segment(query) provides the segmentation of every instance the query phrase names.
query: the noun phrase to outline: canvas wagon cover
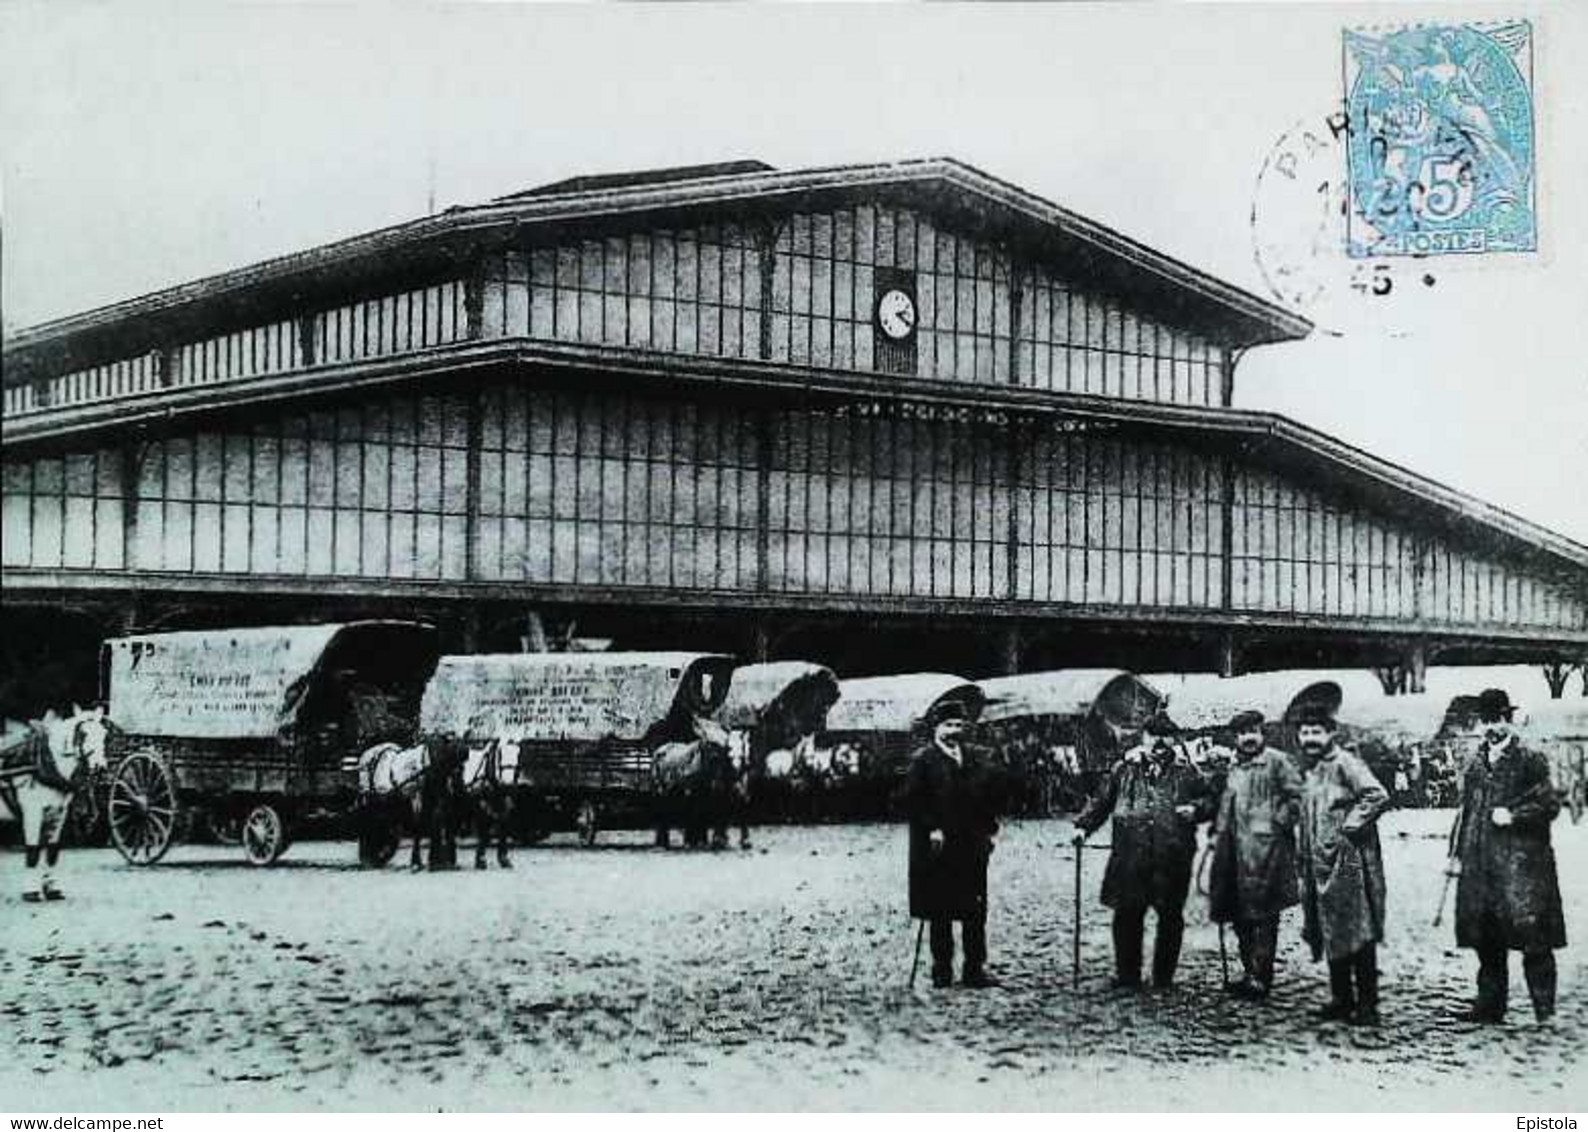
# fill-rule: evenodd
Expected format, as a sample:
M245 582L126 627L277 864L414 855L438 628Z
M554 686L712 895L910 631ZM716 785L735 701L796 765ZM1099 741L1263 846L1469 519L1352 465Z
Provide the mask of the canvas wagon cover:
M961 677L942 673L923 673L903 675L860 678L841 681L840 698L829 711L826 730L830 733L853 732L908 732L914 729L934 705L945 699L955 699L965 703L973 716L979 713L985 697L979 688Z
M976 684L988 698L980 722L992 723L1015 718L1038 716L1085 717L1097 708L1107 715L1118 715L1128 704L1131 721L1148 716L1166 697L1146 681L1124 670L1099 668L1058 670L987 679ZM1110 718L1110 722L1124 722L1128 720Z
M722 700L732 667L732 658L717 653L548 653L442 657L421 704L420 727L422 735L536 741L639 741L672 715L682 696L686 709L705 716Z
M1167 712L1180 726L1193 730L1209 730L1224 727L1237 712L1251 708L1262 712L1270 722L1280 722L1293 701L1300 693L1323 683L1337 684L1343 694L1337 716L1342 723L1390 741L1431 739L1438 729L1444 707L1430 694L1387 696L1373 673L1354 670L1290 670L1224 678L1214 674L1156 674L1147 678L1168 696Z
M345 632L376 626L383 631L408 628L428 643L431 630L401 622L359 622L338 624L176 632L119 638L108 641L109 717L119 729L135 734L191 738L259 739L277 737L291 722L302 696L288 697L289 689L310 677L333 642ZM416 647L416 657L427 650Z
M776 705L795 705L803 715L815 717L805 721L809 730L820 730L826 713L840 696L839 682L831 670L819 664L800 661L781 661L745 665L735 669L727 694L717 716L719 722L732 730L755 727L767 711Z

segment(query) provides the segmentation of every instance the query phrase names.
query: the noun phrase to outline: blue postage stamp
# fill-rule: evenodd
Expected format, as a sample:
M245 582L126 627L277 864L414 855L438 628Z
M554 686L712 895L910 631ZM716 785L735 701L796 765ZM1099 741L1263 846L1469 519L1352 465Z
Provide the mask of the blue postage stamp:
M1352 258L1536 251L1538 246L1531 23L1520 20L1498 25L1419 25L1380 32L1346 31L1344 38L1344 73L1348 115L1347 154L1348 173L1347 250Z

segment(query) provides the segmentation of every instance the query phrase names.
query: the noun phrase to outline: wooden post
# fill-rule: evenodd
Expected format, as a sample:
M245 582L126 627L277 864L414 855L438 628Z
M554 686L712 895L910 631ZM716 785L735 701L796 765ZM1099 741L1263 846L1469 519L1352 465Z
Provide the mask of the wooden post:
M1221 634L1219 642L1218 669L1221 678L1232 678L1238 675L1240 666L1239 646L1232 631L1226 630Z
M771 644L771 634L765 618L757 618L754 622L752 628L752 640L750 652L754 663L764 663L770 660Z
M1010 623L1001 634L1000 674L1008 676L1018 675L1020 671L1021 655L1023 640L1022 630L1018 623Z
M1541 671L1547 684L1551 700L1557 700L1563 697L1567 681L1571 671L1571 666L1563 663L1549 663L1541 666Z
M1405 681L1405 685L1402 690L1404 694L1418 695L1426 693L1427 649L1425 642L1418 641L1411 643L1402 666Z
M1233 407L1235 383L1235 372L1239 351L1232 348L1226 347L1220 351L1221 361L1221 379L1220 402L1222 407L1229 408Z

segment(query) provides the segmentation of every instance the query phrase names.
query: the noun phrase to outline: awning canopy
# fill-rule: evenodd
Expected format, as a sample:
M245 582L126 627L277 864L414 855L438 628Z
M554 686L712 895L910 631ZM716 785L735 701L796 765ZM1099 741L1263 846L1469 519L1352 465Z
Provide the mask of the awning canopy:
M841 681L840 698L829 711L826 729L829 733L846 732L908 732L919 726L933 707L944 701L960 702L973 719L982 711L985 696L976 685L958 676L939 673L922 673L904 675L861 678Z

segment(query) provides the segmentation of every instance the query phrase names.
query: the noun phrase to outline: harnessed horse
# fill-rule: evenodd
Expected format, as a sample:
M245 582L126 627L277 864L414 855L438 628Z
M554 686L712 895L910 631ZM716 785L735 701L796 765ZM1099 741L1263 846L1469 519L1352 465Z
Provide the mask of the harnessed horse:
M466 748L462 765L462 794L475 823L476 839L475 869L487 868L487 849L494 839L498 866L512 868L507 845L507 828L513 805L513 788L518 778L521 750L517 743L504 739L495 739L482 746Z
M383 742L370 747L358 757L358 788L368 810L367 820L389 820L399 827L397 837L399 842L405 826L412 839L410 868L417 871L423 867L420 843L425 834L427 814L434 818L436 792L445 787L444 779L451 769L424 742L407 748L393 742ZM432 865L435 865L437 833L433 827L430 832Z
M88 771L106 768L105 749L108 726L99 707L89 712L74 705L72 716L62 717L52 709L40 720L29 723L7 720L0 741L0 802L17 816L23 828L26 864L31 876L43 859L44 866L36 887L25 888L24 901L64 900L64 893L54 884L52 872L59 859L61 839L74 796L85 784Z

